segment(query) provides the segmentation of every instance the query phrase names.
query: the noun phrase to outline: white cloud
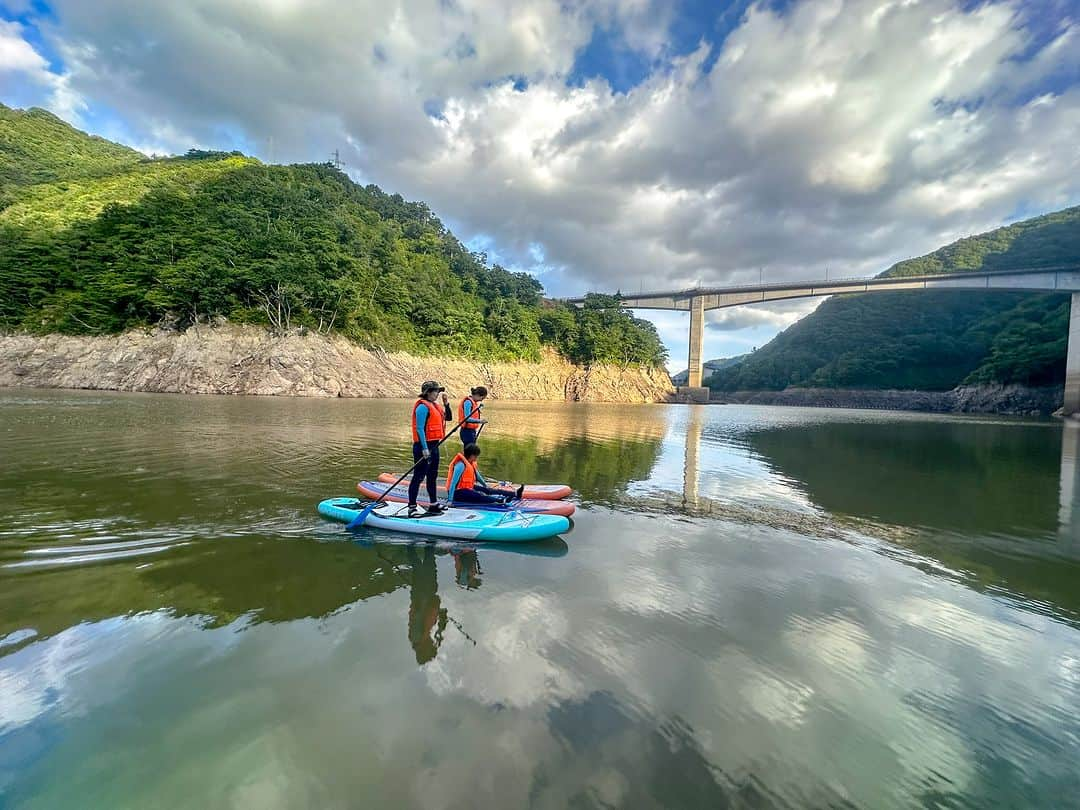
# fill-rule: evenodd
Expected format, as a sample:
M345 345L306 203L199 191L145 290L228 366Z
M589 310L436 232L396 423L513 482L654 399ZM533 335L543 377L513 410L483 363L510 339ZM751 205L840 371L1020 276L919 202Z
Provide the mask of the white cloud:
M47 72L48 65L46 61L22 36L22 27L19 23L0 20L0 72L22 72L34 75L40 75Z
M763 326L781 330L791 325L817 308L824 299L800 299L781 303L749 305L712 310L706 313L706 325L708 329L724 332Z
M962 4L959 0L802 0L782 13L765 5L752 6L727 40L672 59L667 34L672 5L656 0L378 2L204 0L168 5L121 0L57 0L54 26L42 23L64 60L70 109L84 96L119 112L138 143L177 150L218 143L231 130L278 160L322 160L336 147L356 175L430 204L466 239L486 234L507 263L552 268L543 279L552 292L755 281L760 267L773 279L867 274L956 237L995 226L1017 210L1051 209L1075 202L1080 194L1080 159L1074 137L1080 123L1080 89L1044 88L1047 78L1069 76L1080 66L1077 26L1064 20L1047 43L1035 44L1017 3ZM615 93L602 78L571 87L565 79L597 26L618 32L657 68L628 93ZM716 324L786 324L793 310L741 310L717 316Z
M79 123L79 114L86 106L82 98L71 88L68 74L59 74L52 71L47 60L25 39L24 28L20 23L0 19L0 94L17 96L28 85L38 86L46 95L43 101L57 114L74 123Z

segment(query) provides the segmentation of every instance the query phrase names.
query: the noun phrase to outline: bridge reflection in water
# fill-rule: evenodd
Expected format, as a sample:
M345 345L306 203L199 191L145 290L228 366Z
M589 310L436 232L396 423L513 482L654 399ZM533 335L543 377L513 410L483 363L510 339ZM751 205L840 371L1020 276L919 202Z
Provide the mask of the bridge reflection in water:
M754 461L760 467L751 477L770 477L775 507L802 509L808 505L833 515L845 515L881 525L952 536L1051 540L1052 549L1039 542L1039 550L1080 558L1080 422L1068 420L1060 430L1061 444L1057 447L1055 426L972 420L879 417L854 421L837 413L805 425L799 420L767 427L733 424L728 431L719 419L723 406L687 405L684 420L673 420L672 435L682 432L682 507L693 512L723 514L740 498L736 469Z
M1067 420L1063 428L1060 473L1059 500L1059 536L1071 555L1080 557L1080 423L1073 420Z
M938 419L909 415L829 412L763 408L747 415L736 407L692 405L671 420L667 464L660 463L653 480L655 508L664 509L662 488L667 487L667 510L676 507L672 490L681 484L681 507L691 514L749 527L767 525L808 537L868 539L871 548L895 559L955 577L969 587L1034 601L1080 625L1080 423L1055 424L971 419ZM671 480L680 466L683 480Z
M689 413L685 437L685 446L683 488L683 505L687 508L695 508L699 506L699 468L700 448L702 432L702 416L701 409L706 406L688 405Z

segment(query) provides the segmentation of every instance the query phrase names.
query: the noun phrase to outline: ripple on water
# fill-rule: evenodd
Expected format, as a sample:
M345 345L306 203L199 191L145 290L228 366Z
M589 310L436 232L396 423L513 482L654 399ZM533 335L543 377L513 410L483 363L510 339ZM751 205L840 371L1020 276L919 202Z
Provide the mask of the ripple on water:
M57 556L50 556L4 564L4 568L12 569L99 563L144 556L161 553L188 544L184 542L162 545L141 545L134 547L119 549L125 544L108 544L112 550L100 550L89 544L79 553L66 553L62 551L49 550L45 553Z

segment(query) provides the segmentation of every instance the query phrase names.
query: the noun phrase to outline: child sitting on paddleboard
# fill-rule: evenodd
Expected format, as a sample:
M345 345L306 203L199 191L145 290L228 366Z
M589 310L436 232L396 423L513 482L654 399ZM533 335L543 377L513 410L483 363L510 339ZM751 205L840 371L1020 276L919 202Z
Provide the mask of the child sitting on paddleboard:
M512 500L521 498L524 490L524 484L515 491L490 488L477 468L477 460L480 454L480 448L474 443L468 445L454 457L450 464L447 482L447 491L450 504L492 504L507 503Z

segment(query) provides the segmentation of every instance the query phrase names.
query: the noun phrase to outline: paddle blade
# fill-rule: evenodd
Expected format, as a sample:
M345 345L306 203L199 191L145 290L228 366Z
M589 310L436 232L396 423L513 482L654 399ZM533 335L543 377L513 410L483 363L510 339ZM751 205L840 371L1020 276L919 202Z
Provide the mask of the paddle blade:
M346 527L347 530L352 530L361 527L367 518L377 505L377 502L372 502L367 505Z

